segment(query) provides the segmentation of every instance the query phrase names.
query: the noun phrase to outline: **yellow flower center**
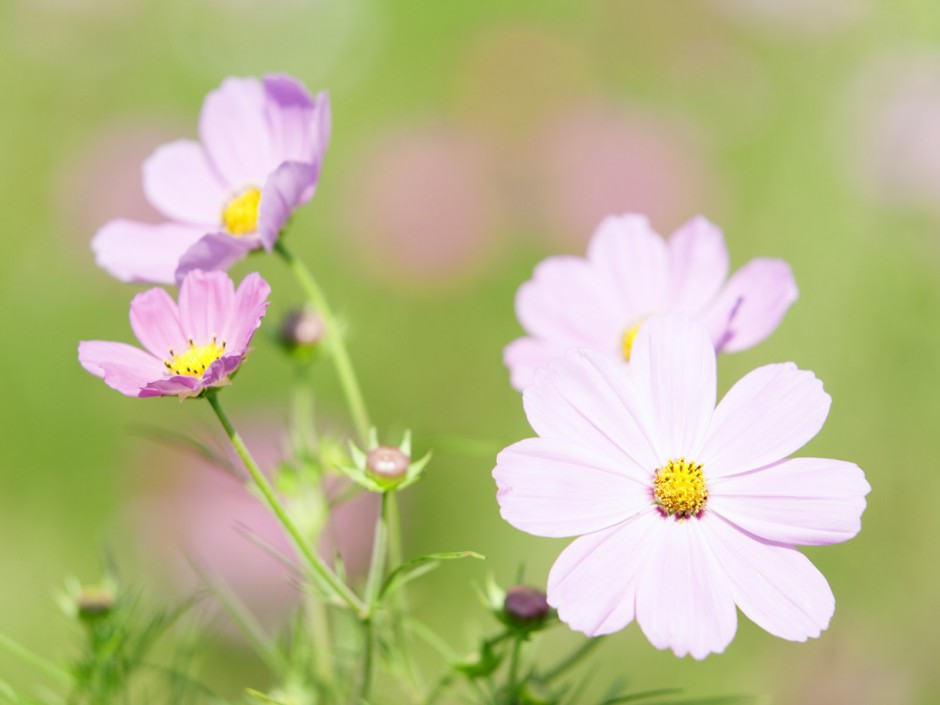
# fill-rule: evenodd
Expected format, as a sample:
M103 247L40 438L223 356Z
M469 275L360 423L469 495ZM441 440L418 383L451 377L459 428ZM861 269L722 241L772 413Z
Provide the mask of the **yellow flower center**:
M656 502L666 513L682 518L698 515L705 507L708 497L708 493L701 465L681 458L677 460L671 460L657 471L653 486Z
M214 335L212 342L202 346L196 346L189 338L189 348L183 353L177 353L170 349L170 360L164 360L164 364L173 375L183 375L195 377L201 377L211 364L224 354L226 345L224 340L221 345L217 343Z
M259 212L259 206L261 195L260 188L251 187L229 201L225 207L222 216L224 227L229 234L239 236L251 233L256 230Z
M634 341L641 327L641 323L638 323L631 327L623 334L622 343L622 349L624 360L629 362Z

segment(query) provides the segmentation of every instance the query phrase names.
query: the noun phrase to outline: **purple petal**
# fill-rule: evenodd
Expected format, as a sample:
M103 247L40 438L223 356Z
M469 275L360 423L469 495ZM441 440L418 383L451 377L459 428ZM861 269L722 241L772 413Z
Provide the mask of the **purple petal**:
M140 393L140 397L171 396L177 396L181 399L198 395L202 391L203 387L202 381L196 378L184 375L180 375L156 381L149 384Z
M179 293L179 313L182 329L187 338L192 339L197 346L207 345L215 339L221 345L229 328L230 318L234 309L235 293L231 278L224 272L206 272L197 270L190 273L182 280Z
M177 304L164 289L154 288L134 296L130 306L130 323L135 334L144 347L160 360L169 359L171 349L177 353L187 350L188 340L181 327Z
M533 337L524 337L511 342L504 350L503 359L505 365L509 368L513 387L519 391L523 390L533 381L538 370L547 368L551 360L557 357L563 357L567 350L564 346Z
M549 575L547 593L549 603L558 610L559 618L571 628L591 636L613 633L623 628L633 620L636 585L640 574L648 565L652 548L666 525L656 511L649 511L610 528L583 536L569 545L554 563Z
M548 370L541 371L523 393L523 401L528 420L538 435L544 438L570 441L615 462L632 461L635 466L646 469L651 475L661 461L649 432L650 424L644 402L626 372L626 365L593 350L572 351L565 358L553 360Z
M149 201L169 219L186 223L195 224L210 230L220 226L222 210L230 195L230 190L217 174L199 143L193 141L181 140L160 147L143 165L143 187Z
M108 222L95 236L92 242L97 264L121 281L171 284L175 282L175 272L182 255L205 234L206 229L177 223L149 224L120 219Z
M140 349L120 342L98 341L84 341L79 344L78 353L80 363L89 372L101 378L111 387L128 396L140 396L141 390L154 380L162 378L165 373L165 368L160 360Z
M638 623L651 643L659 649L670 648L680 658L690 653L695 659L702 659L711 653L722 653L734 637L737 621L734 598L720 564L713 554L700 521L693 519L680 522L670 519L660 519L665 527L650 550L654 556L645 566L636 589L636 614Z
M571 347L588 347L614 352L622 348L622 336L633 315L641 315L643 311L620 310L616 292L609 287L595 268L582 258L559 256L546 259L535 268L532 278L520 287L515 298L515 305L517 316L524 329L530 334L551 342L565 350Z
M243 353L247 348L255 332L260 325L269 303L267 299L271 290L266 281L257 273L251 273L244 278L236 291L234 306L229 322L229 329L225 333L227 345L226 349L232 353Z
M323 91L313 99L303 84L291 77L283 75L267 75L263 82L266 95L266 111L272 146L272 154L278 163L289 161L312 163L321 162L330 138L330 107L328 95Z
M714 302L702 314L702 318L720 352L736 352L750 347L762 341L774 331L791 305L798 297L798 290L789 265L784 260L761 258L753 260L733 274Z
M588 248L588 258L596 275L603 278L614 292L615 300L610 302L630 320L665 310L668 294L666 286L668 270L668 256L665 242L651 227L647 219L643 215L608 216L595 231Z
M648 473L642 468L631 468L627 459L621 458L615 463L590 451L565 441L536 438L524 440L509 447L500 453L493 474L499 489L497 496L503 518L517 528L535 535L552 537L573 536L593 532L624 521L652 504Z
M709 484L708 508L748 532L767 540L788 545L825 545L848 540L861 530L861 515L866 507L865 496L871 489L863 473L856 464L836 460L812 458L797 458L783 461L759 470L718 480Z
M706 477L728 476L756 469L783 459L803 446L819 432L828 414L831 399L812 372L799 370L792 362L760 367L739 380L724 397L715 411L711 428L697 461L703 464Z
M319 171L319 163L313 164L294 162L285 162L274 171L264 185L259 206L259 213L257 231L262 244L266 250L271 251L282 229L295 210L313 195Z
M828 625L835 608L834 597L825 578L806 557L794 548L760 542L717 517L706 515L700 522L707 535L708 543L726 575L735 601L743 613L758 625L775 636L794 641L804 641L809 637L817 637Z
M228 384L228 377L237 370L244 358L244 353L239 354L229 355L224 356L213 362L203 375L201 382L202 386L206 387L217 386L223 386Z
M258 247L259 241L257 237L247 236L233 236L223 232L206 234L191 245L192 246L181 255L175 273L176 282L181 282L188 273L197 270L226 270L246 256L248 252Z
M260 187L279 162L274 161L271 137L267 115L267 96L262 83L255 79L229 77L218 88L208 94L203 105L199 123L200 138L213 164L233 193L249 187Z
M669 310L696 313L714 298L727 276L729 267L729 256L721 230L700 215L679 228L668 240L669 264Z
M650 318L641 327L634 342L629 369L630 376L645 399L650 410L654 431L658 436L659 464L682 457L699 462L697 456L710 424L715 406L717 376L715 351L705 329L696 321L683 314L670 314Z

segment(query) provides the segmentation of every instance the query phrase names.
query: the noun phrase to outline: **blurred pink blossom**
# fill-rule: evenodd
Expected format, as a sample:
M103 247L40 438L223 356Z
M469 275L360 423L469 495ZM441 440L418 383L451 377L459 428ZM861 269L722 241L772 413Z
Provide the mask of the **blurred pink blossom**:
M775 30L805 35L823 35L847 29L863 19L870 9L870 0L827 0L823 2L815 0L712 0L715 7L733 19L742 22L766 26Z

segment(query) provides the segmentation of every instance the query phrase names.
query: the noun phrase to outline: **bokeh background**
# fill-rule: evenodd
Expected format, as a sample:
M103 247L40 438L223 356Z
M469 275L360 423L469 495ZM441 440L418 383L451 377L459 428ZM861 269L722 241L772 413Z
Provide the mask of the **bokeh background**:
M529 537L500 521L490 474L496 451L530 432L501 360L502 347L521 332L513 313L513 293L541 258L554 253L581 253L595 224L608 212L644 211L663 234L700 212L724 227L735 267L758 255L785 257L794 268L802 297L766 344L719 361L721 389L758 364L790 359L820 375L835 400L828 424L803 453L855 460L873 485L860 537L844 545L807 551L833 586L838 606L830 629L810 644L792 644L768 636L743 618L728 652L697 663L653 650L634 624L599 650L597 680L625 677L638 689L678 685L692 694L757 693L784 703L929 703L940 689L935 649L940 588L937 435L940 419L940 33L940 7L932 0L688 0L684 2L501 0L0 0L0 370L0 630L39 652L66 659L75 634L52 600L68 574L95 581L104 548L158 599L172 600L185 586L157 567L172 542L197 542L205 523L232 525L242 513L188 456L161 448L138 431L143 424L215 434L207 404L125 399L79 368L75 346L81 338L131 340L126 308L134 290L96 269L87 243L111 216L157 219L140 192L139 163L163 141L194 136L201 99L226 76L288 71L333 97L334 133L318 195L295 219L291 245L315 269L350 328L350 344L375 420L384 432L412 427L420 444L438 448L428 476L412 494L405 513L408 554L474 548L489 562L447 566L413 589L420 613L432 624L453 623L450 642L461 651L490 626L471 588L489 572L506 585L524 563L526 580L539 585L564 542ZM236 419L260 432L284 422L290 368L263 334L235 387L224 396ZM262 666L221 628L207 659L207 678L223 694L266 685ZM267 331L301 296L279 261L256 257L234 271L261 270L275 288ZM328 364L315 375L318 414L342 428L344 406ZM276 620L285 588L249 582L263 616ZM28 687L42 678L0 655L1 677ZM562 629L552 632L545 651L573 647L581 638ZM247 573L278 583L277 567L261 563ZM342 532L359 531L354 516Z

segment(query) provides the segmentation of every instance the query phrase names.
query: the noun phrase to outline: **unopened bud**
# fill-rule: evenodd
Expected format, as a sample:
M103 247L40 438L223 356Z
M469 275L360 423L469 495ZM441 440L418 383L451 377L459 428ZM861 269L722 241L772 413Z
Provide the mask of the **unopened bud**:
M406 476L410 463L410 458L397 447L385 446L378 446L367 453L366 462L368 470L376 477L386 480L398 480Z
M531 625L545 619L550 610L546 595L538 589L528 586L514 586L507 589L504 605L505 614L510 621L520 625Z
M89 620L107 615L113 609L115 602L114 595L106 589L99 587L90 587L83 590L76 599L76 604L78 611L78 616L84 620Z
M317 312L307 309L300 309L289 313L285 318L281 330L281 336L285 343L291 346L302 347L311 347L320 342L324 336L326 331L323 319Z

